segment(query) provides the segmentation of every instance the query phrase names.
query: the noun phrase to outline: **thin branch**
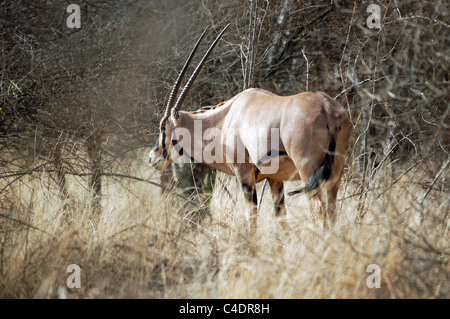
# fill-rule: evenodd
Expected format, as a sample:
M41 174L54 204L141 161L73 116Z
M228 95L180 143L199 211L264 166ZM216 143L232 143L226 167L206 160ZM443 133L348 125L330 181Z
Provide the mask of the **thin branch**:
M14 218L10 216L6 215L2 213L0 213L0 217L7 219L22 225L39 231L48 235L52 237L54 237L53 235L44 230L37 228L37 227L20 220Z
M95 174L102 176L117 177L130 179L147 183L161 188L169 192L186 201L196 207L200 207L200 204L193 201L188 198L177 192L172 188L156 182L148 180L138 177L124 174L114 173L108 173L102 172ZM0 192L2 192L14 182L19 179L26 175L30 175L34 172L41 172L44 166L54 162L46 162L32 169L22 171L0 176L0 178L6 178L8 177L19 176L6 185ZM77 176L91 176L95 173L85 173L73 171L62 171L62 174L67 174ZM56 169L51 169L49 170L45 169L45 172L56 172Z
M306 61L307 70L306 79L306 91L308 91L309 81L309 61L304 52L304 49L302 49L302 54L304 58Z
M433 181L426 192L418 203L422 204L425 199L428 195L429 193L432 189L434 185L439 178L441 174L445 171L450 162L450 155L446 157L448 158L447 159L439 171L436 175Z

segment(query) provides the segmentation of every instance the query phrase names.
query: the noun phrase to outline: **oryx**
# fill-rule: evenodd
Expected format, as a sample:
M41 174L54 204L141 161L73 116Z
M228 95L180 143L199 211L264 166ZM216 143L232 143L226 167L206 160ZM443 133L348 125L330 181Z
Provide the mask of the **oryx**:
M153 167L162 171L181 155L207 165L219 171L236 176L241 185L248 205L247 216L251 236L255 233L257 208L256 183L267 179L271 189L276 216L283 217L286 213L283 186L283 181L303 180L307 185L300 190L288 193L315 192L312 198L317 200L323 217L323 227L327 227L327 218L334 219L336 197L343 172L351 125L346 110L326 93L320 92L305 92L290 96L279 96L263 89L247 89L228 100L217 105L190 112L180 110L192 84L209 55L225 31L226 27L214 41L193 73L176 102L175 101L182 79L190 62L206 31L200 37L187 60L173 88L163 116L160 122L160 135L150 155L150 162Z

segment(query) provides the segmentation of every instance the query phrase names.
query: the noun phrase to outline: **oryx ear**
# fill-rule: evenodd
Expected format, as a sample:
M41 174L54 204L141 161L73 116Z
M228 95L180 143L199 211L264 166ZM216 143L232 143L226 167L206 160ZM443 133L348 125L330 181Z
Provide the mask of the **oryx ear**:
M173 108L171 111L171 117L170 117L172 122L173 122L175 126L177 126L181 125L181 119L179 115L179 113L177 109Z

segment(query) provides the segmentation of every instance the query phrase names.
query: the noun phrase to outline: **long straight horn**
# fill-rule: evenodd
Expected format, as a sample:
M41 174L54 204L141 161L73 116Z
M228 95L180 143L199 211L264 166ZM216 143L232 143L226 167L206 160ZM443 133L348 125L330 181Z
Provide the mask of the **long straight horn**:
M208 50L193 73L185 86L176 103L173 109L177 111L174 116L178 117L178 111L181 107L193 83L198 75L206 60L212 51L215 46L218 42L228 27L230 25L228 24L217 37Z
M177 94L183 78L192 59L197 49L205 34L209 27L206 27L204 31L198 40L196 44L192 50L188 58L185 63L181 72L178 77L170 94L170 95L165 111L164 118L167 119L169 115L170 110L175 102L175 98Z

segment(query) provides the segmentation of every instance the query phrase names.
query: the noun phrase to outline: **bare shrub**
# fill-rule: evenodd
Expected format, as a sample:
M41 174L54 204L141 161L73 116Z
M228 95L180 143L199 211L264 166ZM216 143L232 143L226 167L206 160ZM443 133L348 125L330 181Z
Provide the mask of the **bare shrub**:
M261 1L243 2L210 0L199 2L173 1L81 1L83 27L77 31L65 27L65 1L40 2L20 1L0 2L0 298L96 298L100 297L159 298L449 298L449 288L448 109L448 9L442 1L375 1L381 8L381 29L369 29L366 24L368 2ZM188 165L173 178L163 179L144 164L158 133L158 125L170 90L195 40L207 24L211 31L199 51L204 51L217 31L231 23L219 50L214 51L186 100L186 111L219 103L241 91L249 83L283 95L322 90L337 98L350 113L353 129L344 180L338 196L337 223L331 231L322 234L317 217L304 195L287 199L290 231L283 237L273 219L271 196L263 195L257 235L252 244L245 235L245 221L232 177L216 174L214 189ZM71 289L66 286L68 264L79 264L82 270L81 289ZM381 289L367 287L368 266L375 263L381 270ZM295 183L287 183L286 191L296 187ZM184 189L194 187L184 194L177 185ZM192 176L202 184L192 184Z

